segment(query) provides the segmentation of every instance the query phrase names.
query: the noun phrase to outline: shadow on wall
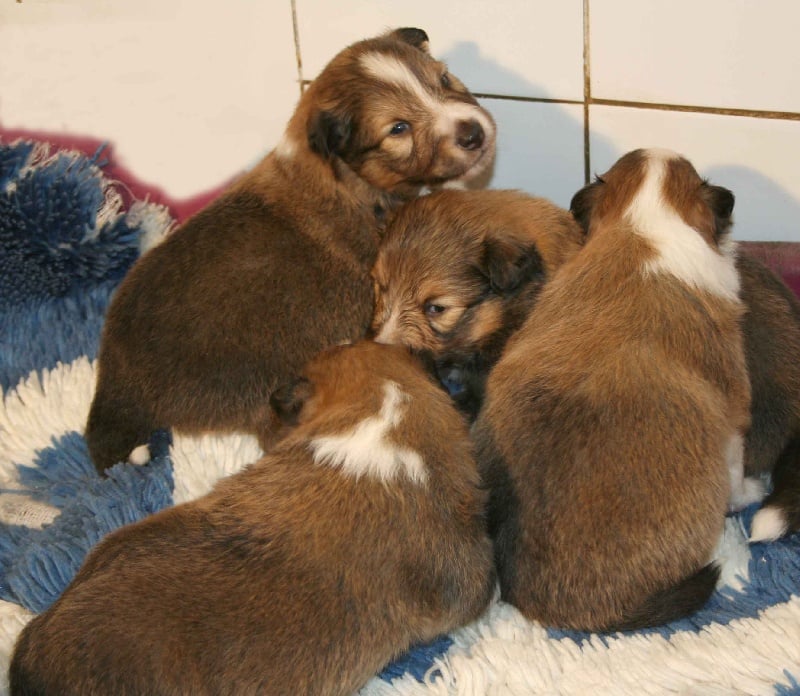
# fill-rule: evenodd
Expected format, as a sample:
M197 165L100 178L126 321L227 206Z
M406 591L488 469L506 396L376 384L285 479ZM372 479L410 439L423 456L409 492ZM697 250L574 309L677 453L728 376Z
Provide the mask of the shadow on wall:
M573 194L585 184L583 104L543 103L529 98L546 99L556 98L543 88L497 62L482 52L475 42L460 42L443 54L433 54L447 63L454 73L476 94L506 94L513 98L481 98L481 103L494 115L498 128L498 149L494 174L489 184L493 188L517 188L534 195L545 197L564 207L568 206ZM582 85L582 75L576 75L577 85Z
M722 165L709 168L700 172L712 182L726 187L733 191L736 197L733 234L736 239L765 241L767 240L800 242L800 201L781 186L761 172L739 165Z
M434 41L433 54L446 62L453 72L476 94L501 94L512 98L481 98L481 102L494 116L498 126L498 151L493 175L489 181L491 188L518 188L531 194L545 197L564 207L568 206L572 195L585 184L584 125L582 104L546 103L530 101L531 96L542 100L554 98L545 89L483 54L476 42L459 42L443 54L436 53ZM743 240L767 240L800 241L800 201L777 183L757 170L733 163L700 170L713 182L731 189L737 197L734 237ZM594 131L591 136L589 179L607 170L626 151L605 136ZM670 143L642 142L641 147L659 146L671 147ZM692 152L682 152L688 157L692 159Z

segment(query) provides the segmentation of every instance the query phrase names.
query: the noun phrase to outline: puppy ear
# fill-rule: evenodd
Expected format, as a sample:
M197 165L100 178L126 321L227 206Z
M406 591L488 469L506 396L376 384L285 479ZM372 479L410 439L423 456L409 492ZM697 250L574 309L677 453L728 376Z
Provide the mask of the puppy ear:
M731 191L723 187L712 185L706 185L704 188L704 197L710 209L714 215L715 233L715 238L719 238L722 235L728 232L732 223L732 217L735 201L735 196Z
M399 40L409 44L421 50L426 53L429 53L429 39L427 34L423 29L407 27L397 29L390 34Z
M503 238L489 238L485 241L482 262L482 274L488 279L493 291L500 295L510 294L524 285L537 278L543 280L545 275L544 264L536 246L532 244L526 246Z
M341 155L346 149L353 129L352 122L349 117L339 116L330 111L318 111L312 115L309 120L307 132L310 149L319 154L325 159L330 159L335 156Z
M601 181L595 181L585 186L576 193L573 197L570 204L570 211L576 221L582 229L585 235L588 234L591 217L599 192L600 187L603 185Z
M284 424L292 426L297 425L301 411L308 400L314 393L313 384L305 378L300 377L274 390L270 397L270 405L276 414Z

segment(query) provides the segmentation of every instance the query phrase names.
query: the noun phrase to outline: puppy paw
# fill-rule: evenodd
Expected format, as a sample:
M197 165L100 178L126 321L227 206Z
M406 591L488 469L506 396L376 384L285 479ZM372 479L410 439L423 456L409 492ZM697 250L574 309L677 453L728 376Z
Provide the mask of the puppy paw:
M766 488L764 483L761 479L746 477L741 482L737 489L731 491L729 503L729 511L734 512L739 511L753 503L760 502L766 496Z
M778 507L768 506L761 509L755 514L753 518L749 540L751 543L765 541L772 541L784 535L788 530L788 522L784 513Z
M141 466L146 464L151 460L149 446L145 444L146 445L141 445L132 450L128 457L128 462L134 465Z

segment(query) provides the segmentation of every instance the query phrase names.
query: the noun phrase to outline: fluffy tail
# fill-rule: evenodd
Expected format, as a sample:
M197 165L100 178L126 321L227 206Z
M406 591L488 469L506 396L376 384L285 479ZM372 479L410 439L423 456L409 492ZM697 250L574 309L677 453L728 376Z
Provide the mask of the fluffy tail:
M715 589L720 575L720 567L715 563L710 563L692 575L680 581L675 585L652 595L639 607L631 612L620 622L610 627L608 632L635 630L657 626L684 618L702 608L706 603Z

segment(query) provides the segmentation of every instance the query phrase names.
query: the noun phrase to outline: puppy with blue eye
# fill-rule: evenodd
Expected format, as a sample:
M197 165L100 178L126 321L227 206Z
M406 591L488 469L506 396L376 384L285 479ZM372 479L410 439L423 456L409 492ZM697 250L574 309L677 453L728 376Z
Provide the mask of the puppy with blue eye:
M406 27L352 45L336 55L304 92L278 146L217 199L140 258L118 288L108 312L99 348L97 384L84 435L96 468L101 473L121 460L144 461L142 446L154 430L170 428L189 434L238 431L258 435L264 450L275 440L278 426L267 406L271 393L323 348L364 336L374 310L370 273L386 221L400 204L439 184L475 180L491 167L495 146L495 123L463 84L430 54L426 32Z
M491 542L485 529L486 492L481 485L466 426L444 392L405 348L363 342L328 350L311 361L301 377L276 390L271 402L288 430L264 458L222 481L204 498L171 508L110 534L91 551L79 573L54 605L27 625L17 643L10 668L11 693L74 696L89 694L323 694L330 696L350 694L413 644L428 641L480 616L495 589Z
M545 199L507 190L459 191L446 189L404 204L387 227L372 273L375 284L376 306L371 328L377 342L403 344L423 356L451 393L459 408L472 419L479 409L488 372L499 357L509 336L522 324L547 279L579 250L584 238L571 214Z
M530 618L551 626L594 631L637 629L678 619L701 607L714 590L720 571L713 561L733 489L743 487L743 439L749 425L749 386L740 327L743 311L733 245L727 237L734 200L730 191L704 182L686 159L664 150L637 150L622 157L597 183L577 193L571 208L586 211L588 235L583 248L551 277L522 327L513 335L487 381L486 398L472 432L484 477L491 490L489 520L502 596Z

